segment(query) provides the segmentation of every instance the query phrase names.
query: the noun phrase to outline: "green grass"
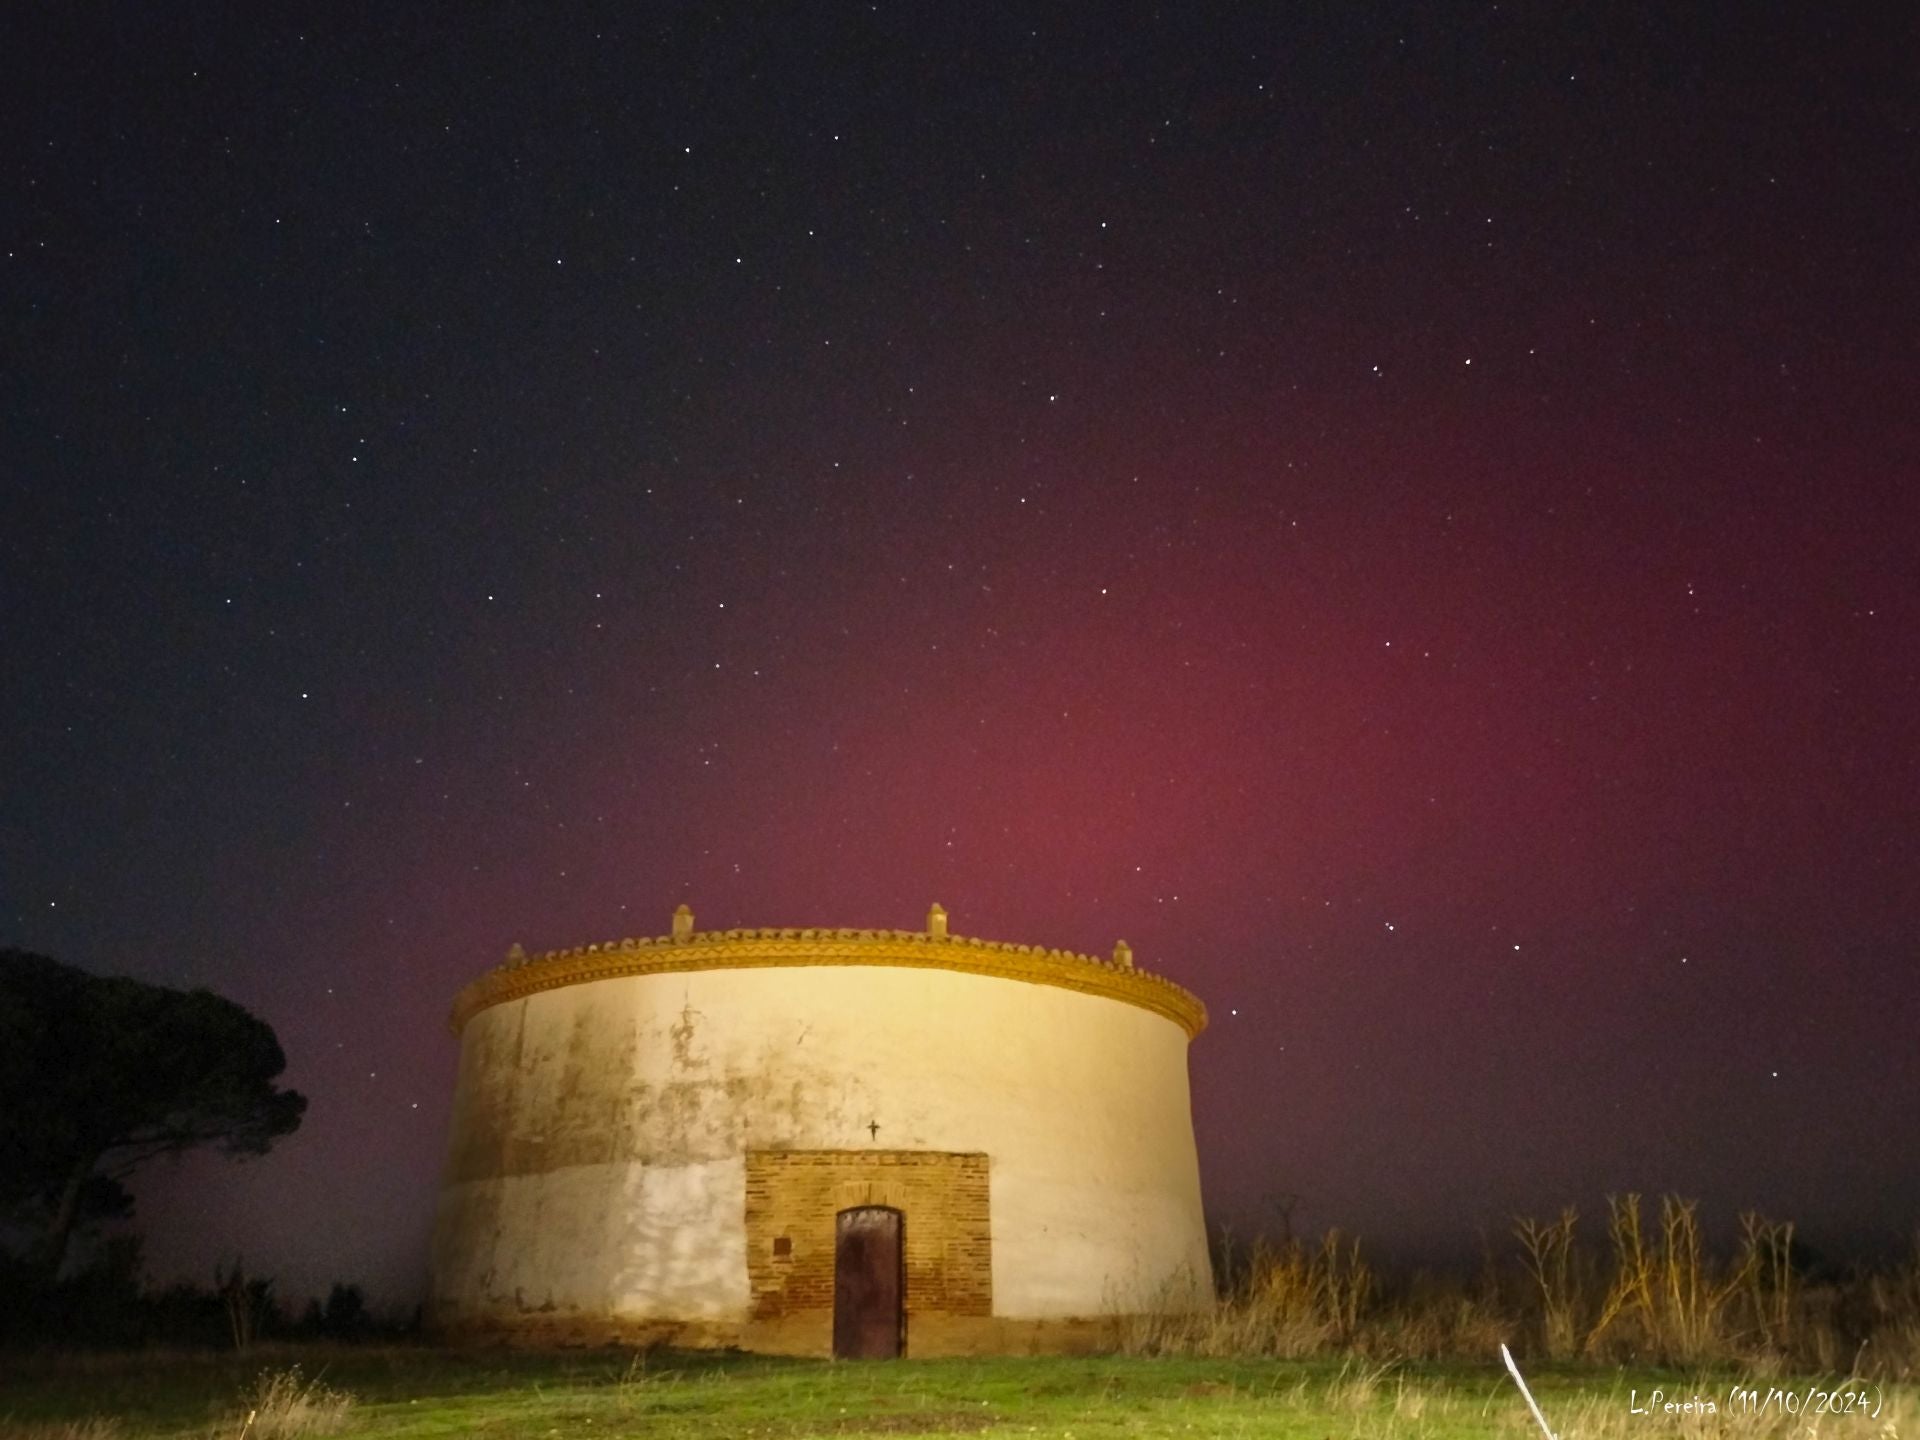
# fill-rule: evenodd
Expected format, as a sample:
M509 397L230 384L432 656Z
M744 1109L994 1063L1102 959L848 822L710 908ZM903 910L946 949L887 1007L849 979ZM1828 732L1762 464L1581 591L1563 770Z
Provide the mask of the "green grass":
M646 1437L650 1440L721 1440L823 1436L1030 1436L1053 1440L1220 1436L1262 1440L1441 1440L1538 1435L1514 1387L1497 1366L1373 1366L1351 1361L1111 1357L962 1359L840 1364L724 1355L476 1351L261 1347L248 1356L172 1354L0 1358L0 1440L126 1440L159 1435L269 1440L272 1434L420 1437ZM1529 1378L1562 1440L1648 1435L1804 1439L1810 1422L1723 1415L1704 1423L1631 1414L1628 1391L1723 1397L1737 1377L1560 1367ZM350 1406L272 1430L272 1415L246 1420L262 1372L282 1373L297 1364L303 1379L352 1398ZM1920 1440L1920 1398L1912 1387L1887 1387L1880 1417L1827 1416L1812 1423L1814 1436Z

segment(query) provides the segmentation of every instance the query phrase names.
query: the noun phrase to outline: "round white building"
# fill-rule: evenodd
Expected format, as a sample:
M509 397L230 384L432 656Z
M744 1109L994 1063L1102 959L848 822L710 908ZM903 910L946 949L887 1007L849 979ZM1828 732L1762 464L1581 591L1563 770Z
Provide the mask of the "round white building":
M1123 942L1110 960L950 935L937 905L924 932L807 929L697 932L684 905L670 935L510 958L462 990L453 1009L461 1060L432 1254L431 1319L444 1334L537 1342L662 1341L796 1354L885 1355L1076 1349L1103 1343L1116 1316L1198 1299L1209 1277L1186 1063L1188 1042L1205 1027L1205 1007L1185 989L1135 968Z

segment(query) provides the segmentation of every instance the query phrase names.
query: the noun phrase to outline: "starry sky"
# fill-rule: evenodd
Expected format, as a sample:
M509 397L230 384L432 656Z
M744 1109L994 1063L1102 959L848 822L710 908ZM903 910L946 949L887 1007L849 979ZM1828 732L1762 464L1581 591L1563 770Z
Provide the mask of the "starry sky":
M1916 33L1910 16L1759 0L1738 5L463 7L37 7L0 59L0 620L9 718L0 747L0 943L238 999L276 1027L309 1118L264 1161L163 1166L140 1187L151 1273L202 1278L235 1253L293 1293L345 1278L396 1304L418 1293L455 1068L450 999L517 940L534 949L663 932L683 899L703 925L919 926L937 898L959 933L1105 953L1118 938L1212 1007L1190 1062L1208 1208L1245 1228L1296 1194L1295 1228L1347 1227L1383 1254L1470 1250L1522 1213L1677 1189L1720 1227L1755 1206L1835 1253L1898 1243L1920 1217L1920 723L1920 401Z

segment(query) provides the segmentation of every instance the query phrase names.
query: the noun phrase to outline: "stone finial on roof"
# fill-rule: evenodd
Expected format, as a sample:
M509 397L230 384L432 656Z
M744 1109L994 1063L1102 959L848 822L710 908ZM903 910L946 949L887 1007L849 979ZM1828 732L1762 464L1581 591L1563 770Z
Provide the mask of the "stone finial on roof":
M683 903L675 909L672 919L672 937L677 942L684 942L690 939L693 933L694 917L690 907Z
M516 966L526 963L527 955L522 945L518 942L514 942L510 947L506 956L506 964Z
M936 901L929 910L927 920L927 933L934 938L947 938L947 911Z
M1115 946L1113 954L1113 962L1118 968L1129 970L1134 969L1131 947L1123 940L1118 940Z

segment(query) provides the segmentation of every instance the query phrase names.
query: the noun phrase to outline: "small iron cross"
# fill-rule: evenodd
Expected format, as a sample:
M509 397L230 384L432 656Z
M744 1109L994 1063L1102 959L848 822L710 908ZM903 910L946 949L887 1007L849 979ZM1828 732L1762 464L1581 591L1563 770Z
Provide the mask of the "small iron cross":
M871 1139L877 1140L877 1134L879 1127L876 1120L870 1122L868 1127Z

